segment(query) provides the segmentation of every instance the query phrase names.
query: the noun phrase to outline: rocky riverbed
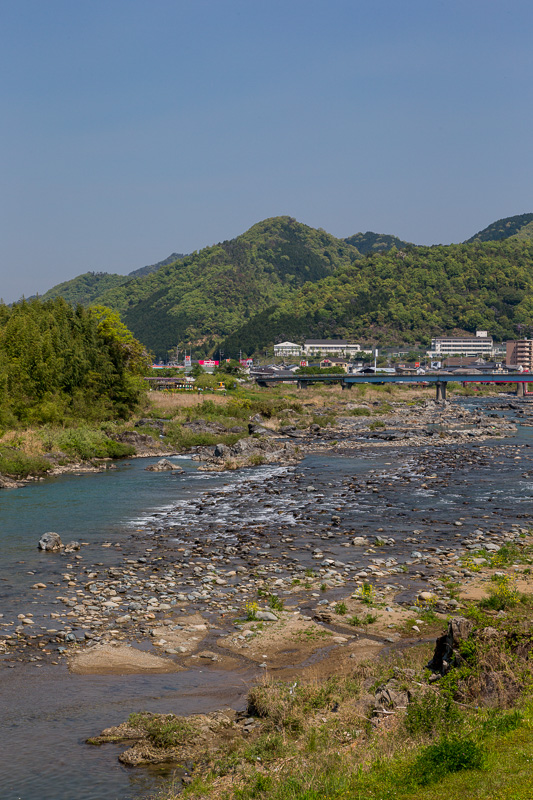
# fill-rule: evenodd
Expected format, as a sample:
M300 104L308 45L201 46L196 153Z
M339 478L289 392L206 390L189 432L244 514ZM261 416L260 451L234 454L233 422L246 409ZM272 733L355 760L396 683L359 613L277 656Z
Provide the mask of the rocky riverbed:
M28 610L0 618L0 650L4 667L13 667L21 661L58 663L67 657L71 669L81 672L178 670L199 664L230 669L253 666L289 675L311 664L315 670L331 668L332 659L362 658L405 637L404 625L419 605L429 602L438 613L449 613L458 606L449 582L468 586L477 576L465 563L465 555L481 549L494 553L505 543L521 541L528 533L529 505L518 506L493 493L499 477L522 461L527 475L533 467L530 442L506 438L501 446L488 439L511 436L516 429L515 421L496 412L517 410L530 419L532 406L515 402L485 413L454 404L392 404L373 430L364 414L373 412L374 405L344 401L340 407L319 409L326 416L336 413L336 424L257 430L261 423L252 420L253 435L226 451L224 446L197 449L193 455L203 465L224 468L230 458L228 486L204 493L146 519L141 529L123 542L111 567L87 558L84 544L47 556L65 563L61 581L35 581ZM240 478L236 467L247 465L259 452L265 459L259 469ZM416 626L411 635L423 635L423 627Z

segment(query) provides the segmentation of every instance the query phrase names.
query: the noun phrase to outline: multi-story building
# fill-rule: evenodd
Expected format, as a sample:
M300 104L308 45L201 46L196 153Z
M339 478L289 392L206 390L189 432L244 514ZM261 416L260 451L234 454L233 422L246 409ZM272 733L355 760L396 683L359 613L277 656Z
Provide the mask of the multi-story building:
M506 344L506 365L511 366L522 367L524 370L533 371L533 340L524 339L522 340L508 341Z
M277 357L302 356L302 347L297 344L289 342L283 342L278 344L274 345L274 356Z
M361 345L350 343L346 340L339 339L325 340L319 340L311 339L304 342L304 353L308 356L316 356L320 357L328 355L343 356L352 356L361 352Z
M445 337L447 336L432 338L431 345L431 350L427 352L430 357L459 355L472 356L492 355L493 349L493 339L488 335L486 331L477 331L475 336Z

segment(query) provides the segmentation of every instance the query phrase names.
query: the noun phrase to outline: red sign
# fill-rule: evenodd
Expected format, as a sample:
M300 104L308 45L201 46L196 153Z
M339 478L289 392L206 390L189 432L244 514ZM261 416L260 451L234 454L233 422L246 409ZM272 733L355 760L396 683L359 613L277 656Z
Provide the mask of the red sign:
M198 364L203 367L212 367L219 366L219 361L217 360L207 359L205 360L200 360L199 359Z
M419 368L420 366L420 362L415 362L415 368Z
M309 366L308 365L308 361L306 360L301 360L300 362L300 366L303 367Z

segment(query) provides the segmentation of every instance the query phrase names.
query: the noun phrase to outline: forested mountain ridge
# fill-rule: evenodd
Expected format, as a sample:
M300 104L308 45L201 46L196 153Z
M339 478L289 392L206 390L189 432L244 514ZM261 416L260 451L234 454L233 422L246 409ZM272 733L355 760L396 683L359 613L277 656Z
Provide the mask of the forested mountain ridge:
M314 336L353 336L364 341L394 344L416 342L429 343L430 336L445 332L473 332L477 327L486 328L499 339L528 334L532 318L533 276L532 240L527 235L533 224L533 213L499 220L462 245L420 247L391 236L369 232L342 239L300 223L288 216L264 220L234 239L211 246L172 262L139 277L89 273L65 284L61 295L74 304L102 303L120 311L124 322L157 357L165 359L171 348L189 346L199 356L222 348L227 355L237 355L240 350L250 355L276 341Z
M499 241L511 238L515 238L521 240L528 240L533 239L533 214L529 213L501 219L491 224L466 241L465 243L472 243L478 241Z
M58 284L47 291L40 299L44 301L53 300L60 297L72 305L80 304L86 306L96 303L105 291L127 282L129 280L128 276L103 272L86 272L68 281Z
M498 339L530 335L533 329L533 242L510 239L505 241L430 247L410 247L361 259L314 284L308 283L293 293L290 298L257 315L222 343L223 350L231 356L241 349L246 353L257 352L274 341L291 340L297 341L304 337L349 337L360 341L384 344L429 343L431 336L452 332L473 332L478 328L487 329Z
M386 252L394 247L398 250L412 244L392 235L380 234L369 231L365 233L361 232L349 237L345 238L344 241L357 248L362 255L367 255L379 252Z
M283 301L287 302L295 290L307 282L315 282L362 258L355 248L323 231L314 229L288 217L277 217L262 221L237 238L205 248L143 278L115 287L101 296L100 302L119 310L124 321L140 340L158 356L166 357L169 349L179 344L190 344L206 353L256 314Z
M111 273L89 271L53 287L40 297L44 301L61 297L73 305L79 304L87 306L99 301L100 297L108 290L126 283L132 279L142 277L155 272L163 266L173 263L182 258L183 254L174 253L165 259L154 264L145 266L135 270L126 275Z

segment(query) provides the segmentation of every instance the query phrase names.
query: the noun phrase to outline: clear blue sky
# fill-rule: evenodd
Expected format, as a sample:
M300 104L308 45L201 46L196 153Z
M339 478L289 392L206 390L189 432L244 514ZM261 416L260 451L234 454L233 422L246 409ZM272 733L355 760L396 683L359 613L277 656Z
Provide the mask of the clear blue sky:
M394 234L419 244L460 242L498 218L533 211L532 133L533 129L533 4L528 0L27 0L0 0L1 172L0 294L7 302L46 289L87 270L127 272L176 252L188 252L235 236L265 217L286 214L341 237L368 230Z

